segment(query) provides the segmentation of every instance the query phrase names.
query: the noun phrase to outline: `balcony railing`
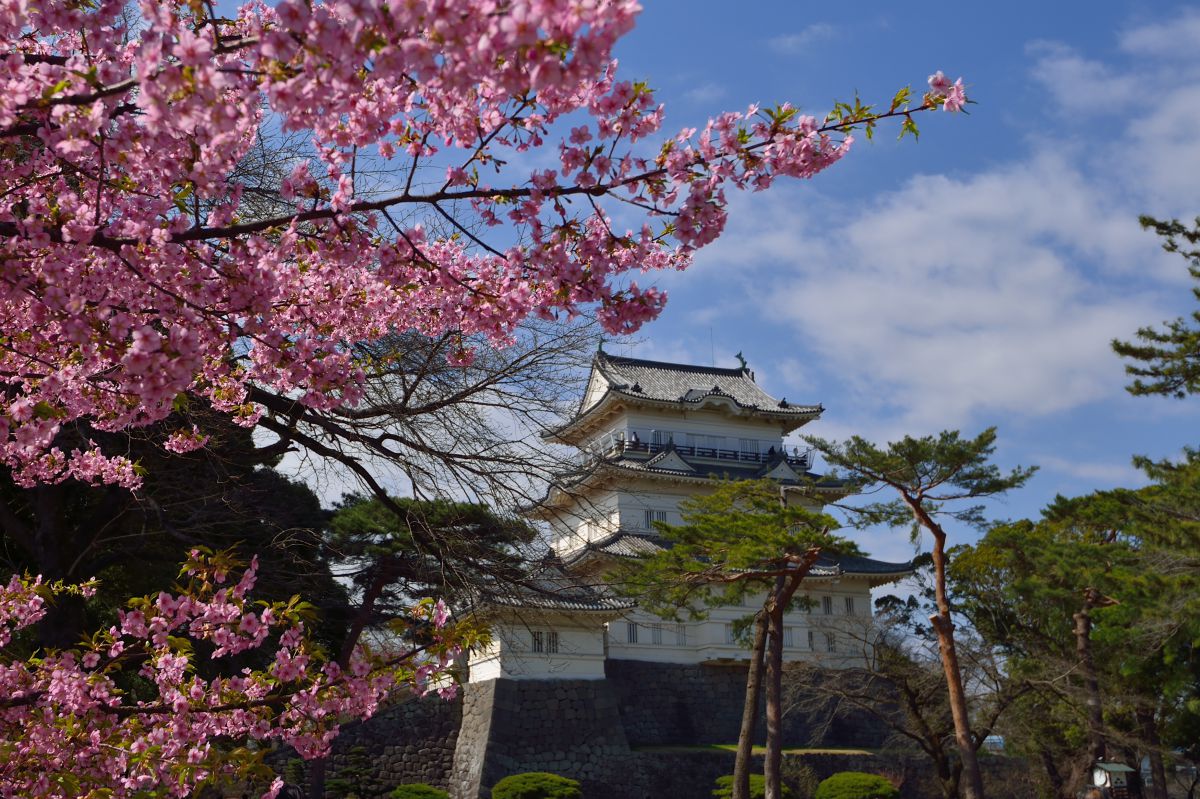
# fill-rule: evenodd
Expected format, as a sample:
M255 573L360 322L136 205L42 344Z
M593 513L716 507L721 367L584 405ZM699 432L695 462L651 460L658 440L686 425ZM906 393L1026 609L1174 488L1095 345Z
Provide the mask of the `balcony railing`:
M610 434L595 442L575 458L577 465L583 466L596 459L616 457L627 454L636 453L652 456L668 448L670 443L627 440L619 436ZM769 462L779 457L779 451L772 447L765 452L674 444L674 450L686 458L699 458L731 463L752 465ZM783 449L784 458L789 465L805 470L812 469L814 454L811 449L802 453L794 450L790 455Z

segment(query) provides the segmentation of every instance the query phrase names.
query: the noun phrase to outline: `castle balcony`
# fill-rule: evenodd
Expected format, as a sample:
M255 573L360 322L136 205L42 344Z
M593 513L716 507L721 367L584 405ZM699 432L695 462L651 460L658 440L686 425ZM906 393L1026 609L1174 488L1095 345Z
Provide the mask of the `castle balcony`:
M593 442L574 457L574 466L583 467L595 461L633 455L644 455L648 458L673 446L676 452L684 458L697 458L733 464L756 465L774 461L779 458L781 450L786 463L799 470L806 471L813 467L815 453L811 449L801 453L795 447L790 454L785 446L779 450L771 446L765 452L757 450L724 448L674 444L670 439L666 441L644 441L637 438L627 439L620 433L604 435Z

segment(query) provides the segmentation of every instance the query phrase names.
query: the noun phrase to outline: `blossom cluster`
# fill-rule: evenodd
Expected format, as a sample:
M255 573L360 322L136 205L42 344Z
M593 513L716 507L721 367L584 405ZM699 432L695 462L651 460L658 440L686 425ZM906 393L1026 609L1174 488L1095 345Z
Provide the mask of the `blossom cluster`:
M591 307L609 332L629 332L659 313L666 295L635 275L688 266L693 250L711 242L724 228L727 188L766 189L777 177L812 177L846 154L857 119L819 120L785 107L725 114L649 148L662 123L662 107L645 85L620 79L610 53L639 10L635 0L292 0L247 2L232 19L209 16L210 4L179 0L139 0L140 20L130 21L125 0L0 0L0 31L8 45L0 66L0 308L5 346L1 350L0 459L22 484L67 479L136 486L140 478L130 463L92 446L65 452L54 443L62 424L83 418L102 431L148 424L167 417L180 394L196 394L248 426L259 418L246 390L251 384L326 409L359 402L366 377L350 346L398 330L480 337L502 346L528 316L569 317ZM273 186L246 186L237 170L265 129L305 133L311 146ZM557 146L557 167L511 177L499 168L514 154ZM355 167L366 152L393 166L383 188L367 192ZM962 84L942 87L911 111L962 107ZM246 190L273 195L278 214L254 213ZM201 436L181 432L167 443L176 452L204 445ZM556 145L551 139L563 124L572 132ZM441 165L445 178L429 182L430 167ZM641 221L617 228L617 213ZM489 169L507 180L489 186Z
M139 796L154 790L170 796L189 796L199 784L246 774L256 764L251 749L276 741L293 746L304 758L325 755L343 720L369 718L387 697L401 690L424 692L434 685L445 695L452 695L450 667L467 641L456 637L443 604L426 602L413 611L428 620L432 634L422 649L388 657L358 648L345 665L323 661L306 636L297 603L252 603L249 598L258 565L253 561L234 583L223 556L194 552L185 568L188 587L181 595L163 594L132 601L113 626L96 634L76 648L27 659L0 659L0 795L37 798L72 797L107 788L113 797ZM14 577L0 591L0 645L10 642L12 634L35 623L44 613L46 587L41 580ZM242 652L268 648L274 653L266 669L228 669L225 675L205 677L198 672ZM132 699L120 688L122 672L135 672L153 689L151 698ZM250 747L229 748L227 741L249 741Z

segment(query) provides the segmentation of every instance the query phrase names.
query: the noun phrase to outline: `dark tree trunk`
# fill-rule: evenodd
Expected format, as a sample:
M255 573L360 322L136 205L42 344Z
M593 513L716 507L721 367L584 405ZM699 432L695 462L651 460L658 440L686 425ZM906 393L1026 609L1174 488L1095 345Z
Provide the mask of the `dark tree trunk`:
M766 646L768 622L765 612L760 611L755 618L755 631L747 677L747 683L737 753L735 761L732 799L750 799L749 786L754 735L757 723Z
M398 565L392 558L385 558L376 568L372 581L365 591L358 611L351 622L337 659L337 664L344 670L348 667L351 657L363 631L372 618L376 604L386 588L398 575ZM308 771L309 785L309 799L324 799L328 759L324 757L312 760Z
M1085 598L1083 607L1073 615L1075 626L1076 650L1082 672L1086 701L1086 713L1088 737L1087 755L1090 762L1089 767L1106 756L1106 751L1101 693L1093 657L1090 639L1092 624L1090 612L1096 606L1098 593L1090 588L1084 591Z
M1165 767L1161 743L1154 708L1147 706L1139 706L1136 712L1143 739L1147 747L1152 783L1147 793L1148 799L1168 799Z
M946 676L950 707L955 729L955 738L960 761L962 765L962 785L966 799L984 799L985 795L975 744L970 728L968 708L953 635L954 630L946 587L947 557L945 551L945 532L926 514L922 522L934 535L933 561L935 569L935 590L938 613L929 618L937 635L943 668Z
M781 799L782 733L781 727L782 699L783 610L787 603L780 601L781 590L777 582L774 601L768 605L768 626L766 665L766 750L764 762L765 799Z

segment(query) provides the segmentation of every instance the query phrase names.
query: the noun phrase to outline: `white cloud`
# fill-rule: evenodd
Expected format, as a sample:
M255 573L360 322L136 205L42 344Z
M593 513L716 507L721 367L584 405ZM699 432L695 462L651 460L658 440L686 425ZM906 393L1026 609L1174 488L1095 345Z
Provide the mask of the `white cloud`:
M854 418L881 417L866 433L925 432L989 421L998 413L1048 415L1121 392L1121 364L1110 352L1108 342L1166 314L1156 300L1145 264L1158 262L1156 242L1137 228L1134 210L1120 206L1060 157L1045 155L969 177L924 176L831 226L824 225L811 192L800 202L781 201L777 191L769 203L755 196L741 199L721 243L702 258L757 264L746 283L757 286L758 303L795 332L848 390Z
M793 55L800 54L817 42L832 38L836 32L835 27L827 23L815 23L796 33L784 34L771 38L768 42L769 47L776 52Z
M713 102L722 98L727 94L726 88L713 82L710 82L695 86L687 90L683 94L684 98L691 102L700 104Z
M1160 59L1175 58L1194 60L1200 49L1200 11L1193 9L1185 9L1179 16L1170 20L1139 26L1123 32L1119 38L1121 49L1132 54Z
M1147 482L1145 474L1128 463L1119 463L1069 460L1058 456L1047 454L1033 456L1033 462L1043 469L1071 477L1087 481L1092 484L1131 487L1143 485Z

